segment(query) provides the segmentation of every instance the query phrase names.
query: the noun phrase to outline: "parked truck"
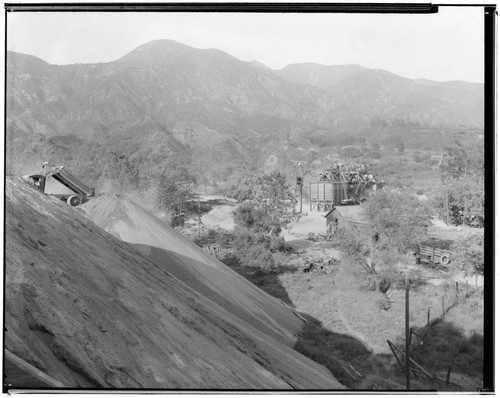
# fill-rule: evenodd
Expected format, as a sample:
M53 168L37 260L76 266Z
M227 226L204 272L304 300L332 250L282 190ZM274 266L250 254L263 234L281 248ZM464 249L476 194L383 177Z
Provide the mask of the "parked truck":
M424 261L433 264L440 264L444 266L448 265L450 263L453 253L447 250L442 249L432 246L424 245L420 245L417 251L412 253L415 257L417 265L423 260Z
M52 166L47 161L42 165L41 174L33 174L24 176L23 179L39 191L45 194L56 197L72 206L77 206L95 196L95 189L88 186L83 182L72 174L63 166ZM61 184L60 189L47 190L47 186L51 179L56 181ZM62 186L66 187L68 189L64 189Z

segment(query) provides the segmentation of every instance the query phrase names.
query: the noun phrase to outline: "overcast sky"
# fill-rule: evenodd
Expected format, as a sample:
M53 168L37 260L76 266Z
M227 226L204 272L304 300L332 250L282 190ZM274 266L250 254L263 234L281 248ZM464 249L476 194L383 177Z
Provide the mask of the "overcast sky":
M357 64L370 68L384 69L408 78L425 78L438 81L459 80L483 82L483 38L484 32L483 11L481 7L441 7L438 14L421 15L387 14L327 14L169 13L62 13L46 12L40 13L8 12L7 17L7 50L34 55L52 64L111 62L144 43L159 39L171 39L198 48L217 48L245 61L257 60L274 69L280 69L290 63L313 62L328 65Z

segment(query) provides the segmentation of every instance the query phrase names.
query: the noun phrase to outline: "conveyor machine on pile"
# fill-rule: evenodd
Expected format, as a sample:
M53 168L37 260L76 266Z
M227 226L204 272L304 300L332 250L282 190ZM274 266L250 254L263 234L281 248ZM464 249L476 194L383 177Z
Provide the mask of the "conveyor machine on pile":
M49 162L45 162L42 166L42 174L35 174L23 176L23 179L38 190L45 194L56 197L72 206L77 206L85 202L90 198L95 196L95 189L88 186L83 182L72 174L63 166L51 166ZM59 185L60 189L57 188L57 183L55 189L47 190L47 184L51 179L55 180L68 189L65 189Z

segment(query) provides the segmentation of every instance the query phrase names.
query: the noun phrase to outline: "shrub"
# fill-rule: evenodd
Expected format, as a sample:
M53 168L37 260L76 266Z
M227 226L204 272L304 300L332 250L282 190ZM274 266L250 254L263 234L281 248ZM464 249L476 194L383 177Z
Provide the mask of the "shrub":
M260 245L256 245L251 247L240 256L239 256L241 264L245 266L251 267L264 270L270 270L275 268L274 258L271 252L264 247Z
M378 241L377 245L380 250L388 250L395 249L400 253L405 253L414 248L425 238L428 226L431 224L431 212L429 208L419 200L413 193L403 190L392 190L384 189L374 193L362 204L365 216L371 229L378 237Z
M270 250L273 252L286 252L286 248L287 248L285 240L282 236L273 236L271 237L271 241Z
M484 224L484 179L469 176L442 186L437 194L434 205L441 219L446 220L448 215L451 222L455 225L467 225L476 224L482 227Z
M334 241L339 247L341 251L350 257L356 259L360 259L368 254L368 248L360 238L358 234L353 233L350 229L343 227L339 226L336 231L334 235Z
M270 270L275 268L275 263L272 248L274 238L262 233L252 233L243 230L236 233L233 246L234 252L234 256L238 259L242 266L245 266L260 269Z
M233 209L232 215L237 226L250 230L258 232L262 231L266 231L267 227L265 224L265 220L266 218L263 209L259 208L259 203L256 201L246 201L238 206L234 211Z
M455 253L453 257L453 265L464 271L467 276L472 275L484 275L484 231L478 231L478 232L459 239L453 244L452 249Z
M158 210L170 213L171 217L171 225L176 226L183 225L185 220L189 205L189 203L195 199L195 195L192 188L192 184L180 182L180 178L184 178L184 174L182 174L171 172L166 172L158 176L156 181L157 197L156 206ZM194 183L195 179L187 173L188 182Z
M221 247L228 247L232 244L234 240L234 236L232 234L225 232L221 231L217 233L215 241Z

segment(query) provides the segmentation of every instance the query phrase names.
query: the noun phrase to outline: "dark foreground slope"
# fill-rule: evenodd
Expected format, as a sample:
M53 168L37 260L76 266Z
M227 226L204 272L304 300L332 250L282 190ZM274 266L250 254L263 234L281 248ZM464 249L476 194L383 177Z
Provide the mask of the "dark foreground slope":
M169 272L148 259L139 251L102 230L85 217L82 211L34 191L19 179L8 179L6 183L5 312L5 348L68 387L211 389L337 389L342 387L324 368L310 361L269 335L245 322L183 283Z

